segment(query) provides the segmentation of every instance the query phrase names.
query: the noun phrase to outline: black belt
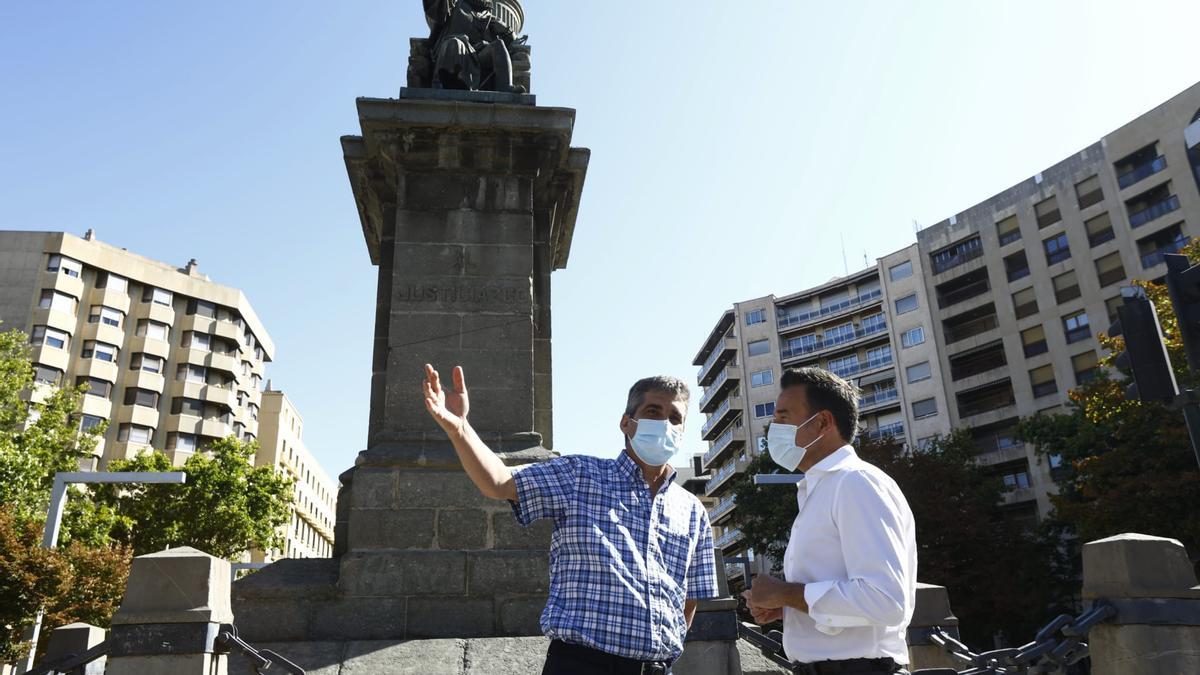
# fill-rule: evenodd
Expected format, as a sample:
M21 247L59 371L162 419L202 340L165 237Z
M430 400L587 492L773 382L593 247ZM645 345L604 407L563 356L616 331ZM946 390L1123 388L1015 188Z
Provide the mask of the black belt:
M644 661L612 654L586 646L553 639L549 648L551 654L556 653L565 657L601 666L614 673L634 675L664 675L670 671L672 661L663 660L651 661Z
M844 675L890 673L900 672L902 669L891 657L872 658L860 658L840 660L830 660L808 663L792 663L792 672L798 675Z

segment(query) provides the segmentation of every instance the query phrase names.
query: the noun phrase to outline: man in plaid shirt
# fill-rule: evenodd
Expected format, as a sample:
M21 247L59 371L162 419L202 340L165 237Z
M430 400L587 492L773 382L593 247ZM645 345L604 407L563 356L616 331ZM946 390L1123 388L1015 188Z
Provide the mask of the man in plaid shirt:
M667 674L680 655L698 600L718 595L712 536L707 512L697 498L673 482L675 471L667 461L680 447L689 396L687 385L676 378L659 376L640 380L631 388L620 428L625 437L624 451L614 460L575 455L532 465L513 473L488 449L467 422L469 403L462 368L454 368L452 391L442 389L438 373L427 364L424 388L426 408L451 440L467 474L486 497L511 501L517 520L524 526L544 517L555 521L550 550L550 592L540 623L544 633L552 639L542 674Z

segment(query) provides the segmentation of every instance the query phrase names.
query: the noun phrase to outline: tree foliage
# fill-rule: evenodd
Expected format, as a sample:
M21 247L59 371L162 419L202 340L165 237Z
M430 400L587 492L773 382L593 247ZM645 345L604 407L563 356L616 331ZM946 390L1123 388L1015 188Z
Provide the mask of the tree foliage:
M1200 554L1200 512L1194 506L1200 502L1200 472L1181 412L1162 404L1126 399L1125 388L1128 383L1114 374L1131 375L1116 368L1115 355L1124 349L1123 339L1102 334L1098 341L1110 353L1099 361L1103 368L1093 380L1070 392L1070 408L1066 414L1033 416L1022 421L1019 432L1044 455L1060 455L1070 474L1060 485L1060 493L1051 497L1054 509L1050 519L1088 541L1130 531L1181 539L1193 556ZM1200 378L1188 371L1177 320L1163 284L1138 282L1156 308L1177 381L1181 388L1197 388ZM1194 242L1183 251L1194 261L1200 260L1200 243Z
M185 485L138 484L123 486L103 486L96 490L96 500L114 510L128 526L113 530L113 539L131 546L137 555L159 551L169 547L190 546L221 558L233 558L252 548L270 550L282 547L283 537L277 530L289 521L292 492L292 481L281 475L272 466L254 467L252 459L257 450L257 443L240 441L232 437L214 441L204 452L191 455L181 469L188 475ZM131 459L110 461L109 470L156 472L175 470L169 458L155 451Z

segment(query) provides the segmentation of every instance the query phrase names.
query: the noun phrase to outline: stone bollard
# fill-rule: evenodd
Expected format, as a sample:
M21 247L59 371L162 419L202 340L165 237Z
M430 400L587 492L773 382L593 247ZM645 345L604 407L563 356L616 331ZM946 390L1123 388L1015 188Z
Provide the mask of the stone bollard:
M952 614L947 588L918 582L914 613L908 629L907 639L910 660L909 669L914 670L925 668L953 668L959 665L943 648L928 640L929 630L936 625L958 640L959 635L958 626L960 621Z
M230 600L231 571L229 563L192 548L183 547L134 558L122 604L113 619L109 638L112 646L105 675L226 675L228 659L214 650L220 624L232 623Z
M46 654L38 665L50 665L72 656L82 655L105 640L105 629L85 623L72 623L53 630L48 641ZM85 665L82 675L103 675L105 671L106 657L101 657Z
M1116 616L1092 628L1088 637L1093 675L1146 675L1200 673L1200 587L1184 546L1178 540L1129 533L1091 542L1083 546L1083 598L1086 605L1103 600L1118 609Z

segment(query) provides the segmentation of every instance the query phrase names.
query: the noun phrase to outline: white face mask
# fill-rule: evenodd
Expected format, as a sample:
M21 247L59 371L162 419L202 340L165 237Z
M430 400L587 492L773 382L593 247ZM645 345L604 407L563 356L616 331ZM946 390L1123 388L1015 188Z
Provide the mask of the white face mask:
M682 445L683 433L683 426L670 424L667 420L659 420L642 419L633 421L638 425L635 433L630 439L630 445L637 457L647 464L653 466L665 465L678 451Z
M768 449L773 461L788 471L794 471L802 461L808 449L825 435L823 433L809 443L802 447L795 445L795 438L798 430L816 418L820 413L816 413L799 425L790 425L778 423L771 423L768 430L767 441Z

